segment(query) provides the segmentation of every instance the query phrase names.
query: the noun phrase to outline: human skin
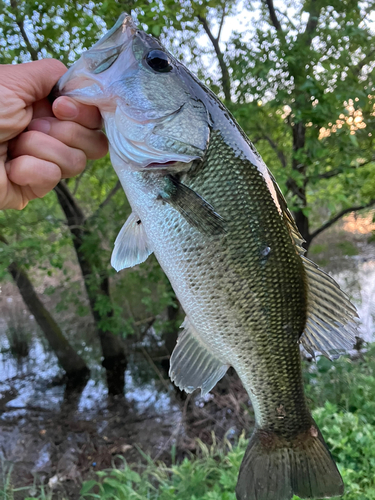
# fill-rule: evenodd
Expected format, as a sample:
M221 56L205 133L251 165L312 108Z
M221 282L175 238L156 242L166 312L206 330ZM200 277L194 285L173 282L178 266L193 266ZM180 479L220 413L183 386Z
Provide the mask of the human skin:
M60 97L51 105L47 98L57 80L68 70L61 62L54 59L45 59L38 61L16 65L0 65L0 209L22 209L33 199L42 197L52 190L60 180L75 176L83 171L86 165L87 159L97 159L104 156L108 150L107 139L101 130L102 124L101 117L96 107L80 104L67 97Z

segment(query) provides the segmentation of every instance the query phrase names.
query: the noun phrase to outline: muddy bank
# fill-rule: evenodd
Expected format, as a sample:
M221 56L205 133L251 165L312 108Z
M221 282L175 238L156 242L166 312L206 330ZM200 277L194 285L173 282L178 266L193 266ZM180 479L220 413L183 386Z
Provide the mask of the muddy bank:
M142 462L141 450L156 460L169 461L173 445L178 460L196 449L196 437L207 443L211 442L213 431L219 440L225 436L234 440L244 429L248 431L253 425L249 399L235 373L231 371L218 385L212 394L202 398L198 395L185 395L178 392L169 382L165 373L163 381L151 379L150 366L145 357L137 355L132 359L131 368L137 372L134 378L130 369L126 375L126 397L108 399L103 379L90 380L81 392L67 392L57 373L51 378L54 369L49 368L48 353L44 358L41 350L38 354L41 363L36 371L36 365L19 364L11 369L10 365L16 363L13 358L2 364L8 367L2 374L18 372L11 377L3 380L0 386L0 449L1 465L5 474L12 463L12 487L30 487L16 494L16 500L35 493L35 485L45 484L54 490L54 499L77 499L82 481L95 478L95 471L107 468L116 463L121 464L120 456L132 463ZM155 359L154 365L163 372ZM39 350L33 346L31 353Z

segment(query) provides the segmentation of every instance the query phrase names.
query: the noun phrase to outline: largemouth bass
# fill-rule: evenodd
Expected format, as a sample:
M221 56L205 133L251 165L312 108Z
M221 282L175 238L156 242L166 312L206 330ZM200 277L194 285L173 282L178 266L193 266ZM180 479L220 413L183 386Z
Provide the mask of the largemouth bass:
M354 344L356 310L334 280L304 256L303 241L274 178L249 140L221 101L162 46L158 40L137 29L130 16L124 14L110 31L78 60L61 79L58 85L59 93L100 108L110 144L111 159L133 211L116 240L111 264L118 270L141 263L153 252L167 275L187 316L170 362L170 377L182 389L190 393L199 387L204 395L223 377L230 365L235 368L253 404L256 424L241 466L236 490L237 500L289 500L295 494L303 498L325 498L343 494L343 482L321 434L307 407L301 373L300 343L312 354L319 352L329 357L344 352Z

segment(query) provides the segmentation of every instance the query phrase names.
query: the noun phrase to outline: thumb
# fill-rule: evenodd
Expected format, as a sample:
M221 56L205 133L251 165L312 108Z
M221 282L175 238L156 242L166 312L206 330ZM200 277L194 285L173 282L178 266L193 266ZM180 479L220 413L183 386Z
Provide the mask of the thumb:
M48 96L53 87L61 76L68 70L63 63L55 59L44 59L37 61L15 65L7 65L1 66L1 75L2 85L13 91L24 101L27 106Z

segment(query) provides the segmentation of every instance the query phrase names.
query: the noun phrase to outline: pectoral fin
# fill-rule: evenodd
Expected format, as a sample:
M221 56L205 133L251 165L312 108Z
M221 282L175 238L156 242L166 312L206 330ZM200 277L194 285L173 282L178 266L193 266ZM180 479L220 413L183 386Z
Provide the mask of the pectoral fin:
M225 221L215 210L215 209L196 192L180 182L176 177L169 175L165 178L166 180L165 188L160 194L160 198L164 201L168 203L181 213L184 218L201 232L205 234L219 234L225 231Z
M150 247L144 227L140 219L136 214L132 213L127 220L118 235L116 239L111 259L111 264L117 272L122 269L132 267L145 261L152 252L153 251Z
M322 271L317 265L302 255L302 260L305 268L308 280L308 310L306 327L301 339L302 344L307 351L313 355L318 352L331 359L352 349L355 343L355 339L357 326L355 320L358 316L355 308L346 295L340 288L338 284L327 274Z
M171 356L169 375L172 381L181 389L189 393L193 392L196 388L201 388L202 395L207 394L225 374L229 366L218 359L212 354L202 342L192 326L186 318L182 326L184 328L178 339L177 344Z

